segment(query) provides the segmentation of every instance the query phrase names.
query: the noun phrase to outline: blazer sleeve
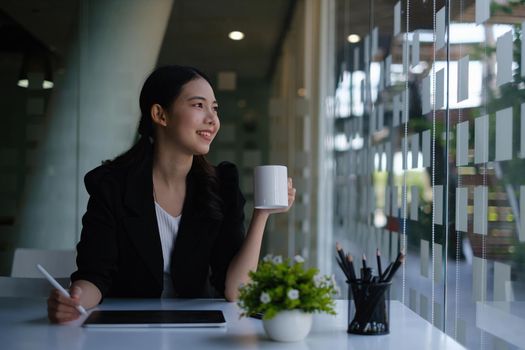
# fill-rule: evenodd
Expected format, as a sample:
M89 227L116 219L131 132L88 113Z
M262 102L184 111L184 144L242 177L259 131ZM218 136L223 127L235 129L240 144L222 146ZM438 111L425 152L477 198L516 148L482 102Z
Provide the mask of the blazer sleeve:
M226 274L230 262L240 249L245 237L244 217L244 209L245 199L240 190L239 185L239 177L237 169L234 164L227 162L223 162L217 166L217 173L220 183L221 191L221 195L223 202L223 220L217 237L212 248L211 261L211 283L220 294L224 296Z
M111 182L106 175L100 180L100 174L93 173L101 169L97 169L87 174L84 181L88 192L90 196L87 207L87 210L82 219L82 228L80 241L77 245L77 271L71 275L71 281L82 280L86 280L94 284L100 291L103 298L107 293L111 286L112 280L117 271L118 248L117 245L115 212L111 204L111 191L116 187L111 185Z

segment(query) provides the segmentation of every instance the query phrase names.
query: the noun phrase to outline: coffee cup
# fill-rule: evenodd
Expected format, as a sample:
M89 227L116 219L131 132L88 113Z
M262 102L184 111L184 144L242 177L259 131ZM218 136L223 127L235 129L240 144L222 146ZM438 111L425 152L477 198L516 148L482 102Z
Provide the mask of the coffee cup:
M262 166L256 166L254 173L254 206L258 209L280 209L288 207L288 182L287 167L280 165L266 165Z

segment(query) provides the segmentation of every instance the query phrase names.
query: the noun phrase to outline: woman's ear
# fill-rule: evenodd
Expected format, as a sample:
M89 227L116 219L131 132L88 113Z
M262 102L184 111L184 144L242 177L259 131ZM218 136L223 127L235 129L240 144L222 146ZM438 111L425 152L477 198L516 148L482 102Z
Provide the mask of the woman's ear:
M161 105L157 104L153 104L150 109L150 113L153 123L163 126L167 126L167 119L166 114L163 107Z

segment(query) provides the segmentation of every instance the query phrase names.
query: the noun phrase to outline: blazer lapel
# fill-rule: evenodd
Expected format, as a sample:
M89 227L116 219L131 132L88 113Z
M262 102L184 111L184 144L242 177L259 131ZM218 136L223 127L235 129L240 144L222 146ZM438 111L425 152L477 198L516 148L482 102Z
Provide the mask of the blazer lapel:
M203 208L199 208L200 204L200 200L197 189L198 184L196 182L194 174L190 173L187 179L187 185L181 220L175 246L178 252L173 255L182 257L188 254L195 254L200 239L203 232L206 232L210 221L202 213Z
M127 179L124 197L124 203L128 210L128 214L124 219L125 228L130 238L133 242L139 254L142 258L159 284L159 286L163 286L163 264L162 249L161 245L153 195L152 168L152 159L150 155L140 165L130 170Z
M208 269L208 256L203 252L202 245L207 235L210 235L214 229L211 225L218 225L219 223L211 219L205 211L205 207L202 202L205 201L200 192L201 188L194 174L190 173L187 179L187 184L185 200L183 208L181 220L175 244L172 252L170 269L176 292L181 296L186 297L199 297L204 296Z

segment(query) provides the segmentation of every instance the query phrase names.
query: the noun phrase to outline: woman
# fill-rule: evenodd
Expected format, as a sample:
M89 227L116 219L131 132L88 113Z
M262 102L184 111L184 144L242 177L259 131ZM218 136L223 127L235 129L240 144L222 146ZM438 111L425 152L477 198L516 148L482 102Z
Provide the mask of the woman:
M156 69L146 80L140 95L141 118L138 131L142 138L127 152L89 172L85 177L85 184L90 197L77 250L77 271L72 274L71 298L64 297L54 289L48 299L48 317L53 322L62 323L76 319L79 315L76 304L88 308L98 305L104 297L132 297L141 298L164 297L208 297L214 295L223 296L230 302L238 297L238 286L249 281L248 272L256 269L265 225L270 214L289 210L295 198L295 191L290 178L288 185L289 207L284 210L254 210L249 228L245 236L243 208L245 201L239 189L237 168L232 164L224 162L215 167L211 166L204 157L219 129L218 106L209 79L193 67L168 66Z

